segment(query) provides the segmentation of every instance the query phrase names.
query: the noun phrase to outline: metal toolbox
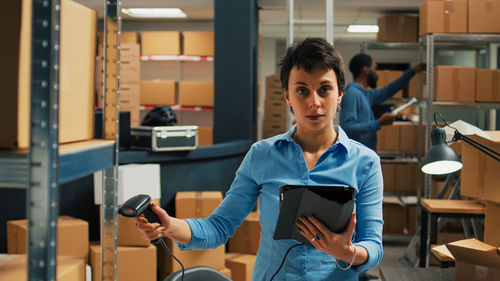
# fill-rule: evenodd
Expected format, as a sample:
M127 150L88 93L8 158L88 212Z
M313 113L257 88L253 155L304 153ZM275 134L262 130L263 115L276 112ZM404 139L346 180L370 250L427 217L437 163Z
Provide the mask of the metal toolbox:
M198 126L156 126L152 127L148 126L137 126L131 128L132 148L139 149L143 149L153 151L171 151L192 150L196 148L198 144Z

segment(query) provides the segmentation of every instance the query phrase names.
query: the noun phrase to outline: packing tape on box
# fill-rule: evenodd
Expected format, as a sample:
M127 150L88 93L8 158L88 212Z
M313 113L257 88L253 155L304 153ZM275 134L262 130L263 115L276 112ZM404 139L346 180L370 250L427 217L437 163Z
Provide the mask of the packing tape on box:
M452 80L451 78L452 84L451 83L452 88L451 90L452 92L452 97L453 101L457 101L459 96L460 86L459 72L459 68L454 67L453 69L452 67Z
M452 0L445 0L444 6L445 4L444 11L444 32L446 33L450 32L450 15L454 13L454 6Z
M492 1L494 0L486 0L486 12L487 12L491 13L493 10L493 5Z
M202 215L203 199L202 192L196 192L195 195L195 216L196 218L200 218Z

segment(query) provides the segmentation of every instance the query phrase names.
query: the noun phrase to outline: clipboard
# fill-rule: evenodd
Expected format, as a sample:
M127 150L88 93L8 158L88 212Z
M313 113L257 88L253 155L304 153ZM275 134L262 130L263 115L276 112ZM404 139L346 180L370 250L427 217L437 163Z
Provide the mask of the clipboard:
M348 225L351 218L354 207L356 192L355 188L340 185L324 186L285 185L280 187L280 210L274 234L273 239L277 240L284 239L294 239L307 245L312 246L308 240L298 232L298 228L295 223L301 216L313 216L319 220L333 232L339 233L345 230Z

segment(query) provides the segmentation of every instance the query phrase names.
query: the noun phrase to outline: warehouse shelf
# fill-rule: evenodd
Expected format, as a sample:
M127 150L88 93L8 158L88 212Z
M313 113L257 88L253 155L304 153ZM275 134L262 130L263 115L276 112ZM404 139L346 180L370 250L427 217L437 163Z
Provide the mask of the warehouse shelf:
M473 50L486 49L490 43L500 43L500 34L428 34L420 37L420 43L424 46L430 44L428 40L432 40L432 43L435 49L448 49L469 50ZM431 37L433 39L427 39Z
M195 150L185 151L152 152L150 151L132 150L120 152L119 164L144 163L160 163L165 162L188 161L206 159L224 158L239 154L243 154L248 151L253 142L250 140L240 140L215 144L208 146L197 147Z
M363 42L361 45L361 52L364 52L369 49L372 50L413 50L418 51L420 48L420 44L417 42Z
M141 61L202 61L211 62L215 61L213 56L195 56L175 55L156 55L152 56L140 56Z
M208 107L192 106L188 106L174 105L171 107L175 110L180 111L213 111L213 107ZM150 110L156 107L157 106L145 105L141 105L140 108L140 110Z
M81 177L91 174L96 171L112 167L114 163L114 141L98 140L85 141L61 145L59 148L59 170L58 177L59 185ZM19 150L15 151L8 151L0 153L0 187L17 188L27 188L27 181L29 173L28 156L27 150Z
M456 107L472 109L500 109L500 103L479 102L472 103L460 102L451 102L437 101L433 101L431 106L438 107Z
M388 164L419 164L419 160L416 155L413 155L409 154L406 156L401 156L405 154L404 153L398 152L385 152L383 151L378 153L381 158L381 163ZM393 155L393 157L390 156Z

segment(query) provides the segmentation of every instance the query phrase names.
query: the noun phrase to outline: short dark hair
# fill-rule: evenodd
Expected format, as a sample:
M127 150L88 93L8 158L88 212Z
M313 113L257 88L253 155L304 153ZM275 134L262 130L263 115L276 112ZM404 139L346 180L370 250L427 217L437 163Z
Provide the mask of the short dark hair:
M282 88L288 90L288 85L291 69L295 66L300 69L301 68L310 73L314 70L324 70L326 71L332 69L336 75L338 85L339 93L343 92L345 86L344 63L341 55L332 45L322 38L306 38L305 40L296 43L287 49L285 56L280 62L281 70L280 77L282 85Z
M361 53L355 55L350 61L349 65L349 69L352 74L354 79L355 79L361 74L361 70L366 66L370 67L372 64L372 58L368 55Z

